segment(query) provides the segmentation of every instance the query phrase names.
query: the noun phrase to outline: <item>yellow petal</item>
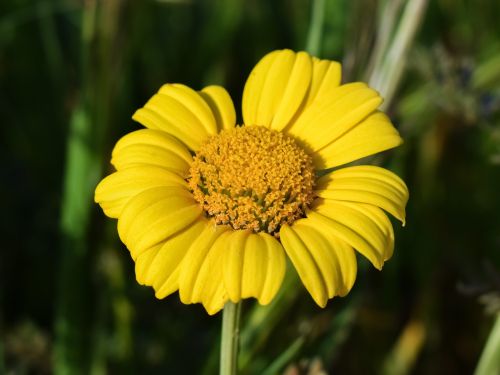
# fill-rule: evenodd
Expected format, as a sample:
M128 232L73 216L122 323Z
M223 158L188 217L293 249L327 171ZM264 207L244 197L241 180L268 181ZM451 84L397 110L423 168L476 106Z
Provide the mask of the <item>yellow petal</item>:
M115 167L118 170L145 164L156 165L172 171L184 176L189 167L192 157L186 147L179 141L165 132L151 129L142 129L128 134L123 137L118 141L113 150L111 162Z
M155 295L157 299L162 299L179 290L179 278L181 266L180 268L180 264L161 285L157 287L155 284L154 287L156 292Z
M126 204L118 221L118 232L121 239L131 252L134 258L143 251L165 240L170 236L185 228L198 218L201 213L201 208L193 199L190 192L182 188L174 187L157 187L146 190L140 193L135 196Z
M304 285L314 300L320 307L324 307L328 299L328 287L319 267L309 249L308 246L301 237L299 228L299 234L296 230L295 225L292 227L285 225L280 229L280 238L286 252L298 273Z
M208 134L217 134L217 126L212 112L209 106L201 96L199 93L185 85L181 84L164 84L157 93L172 98L183 104L196 118L205 129Z
M136 275L140 283L145 285L154 286L157 298L162 298L167 295L157 293L171 277L173 273L178 267L187 252L187 250L191 244L202 232L206 225L206 219L200 218L195 222L173 235L164 242L157 244L138 255L134 254L134 260L136 263Z
M306 106L309 106L312 102L328 100L334 95L334 89L340 85L341 79L341 64L335 61L321 60L313 57L313 68L311 84L307 98L307 102Z
M322 177L318 181L315 193L320 197L333 200L366 203L379 207L390 213L404 224L405 222L405 208L409 195L408 190L404 182L395 174L383 168L375 166L354 166L336 170Z
M211 220L197 239L191 245L182 263L179 278L179 290L181 301L186 304L201 302L209 303L213 307L212 305L217 305L214 300L211 304L207 299L208 292L204 293L204 288L207 283L210 283L210 291L217 290L216 285L212 283L215 279L216 283L220 279L220 284L223 284L222 279L222 271L217 274L213 273L214 262L222 263L221 259L216 258L220 256L219 251L223 246L214 246L217 240L230 229L226 226L215 225ZM214 248L214 253L210 254Z
M143 285L147 285L146 281L148 274L148 270L157 254L162 245L163 244L157 244L140 254L136 259L135 267L136 279L139 284Z
M361 121L369 115L381 104L382 100L378 93L368 87L364 84L356 83L352 83L337 87L331 91L331 97L327 100L315 101L307 108L304 111L288 131L291 134L308 146L310 150L316 151L324 147L333 142L354 127Z
M367 204L354 203L346 202L342 203L358 211L370 219L374 223L378 226L381 232L383 233L385 241L384 250L384 262L392 257L394 249L394 233L392 224L387 216L380 208Z
M292 68L289 74L285 79L284 91L282 95L281 100L275 108L275 113L271 123L271 128L277 130L283 130L289 123L298 110L305 97L311 81L312 65L311 57L306 52L298 52L295 56L295 60Z
M297 270L301 279L309 292L320 306L325 306L327 298L332 298L337 295L344 296L349 292L355 281L357 270L356 258L352 247L335 236L329 228L318 228L316 223L307 218L296 221L291 227L284 227L280 233L286 251Z
M104 178L97 186L95 192L95 202L99 203L105 214L110 217L117 218L121 215L123 209L127 203L131 198L144 191L152 188L159 187L173 186L187 189L187 183L178 175L170 171L163 168L151 165L144 165L140 167L131 167L114 173Z
M223 253L223 273L225 286L230 299L235 303L242 299L252 297L257 298L260 304L266 305L273 299L282 283L286 268L286 262L283 249L279 242L273 237L266 233L255 233L239 230L231 233L226 239L225 251Z
M246 250L244 254L243 266L244 270L242 274L242 298L256 297L260 295L264 283L267 265L266 260L267 251L264 247L263 240L257 235L251 235L247 238L246 245Z
M172 293L178 289L178 277L181 263L187 253L190 246L200 235L208 224L206 219L200 217L196 221L186 228L172 236L162 245L148 270L148 276L146 279L147 284L153 286L156 292L156 298L163 298ZM139 257L136 262L141 261Z
M231 97L223 87L212 85L204 88L200 93L200 94L207 103L212 111L219 131L225 129L231 129L235 127L236 123L236 112Z
M314 100L305 108L303 110L300 115L292 125L286 131L297 138L304 138L314 130L318 129L315 123L316 119L319 118L329 111L335 104L337 102L345 97L354 93L359 92L367 88L366 84L359 82L355 82L333 87L329 91L329 96L322 96L321 100Z
M295 60L295 55L293 51L289 50L283 50L275 60L266 73L266 77L260 93L260 97L258 110L256 114L255 125L257 125L269 127L272 121L282 97Z
M202 142L208 137L217 133L217 127L212 113L209 106L197 92L183 85L175 84L168 84L161 87L158 93L153 96L145 105L145 106L134 113L133 119L139 122L148 128L161 130L173 136L181 141L190 149L194 151L198 150Z
M186 110L178 105L180 104L171 101L165 100L156 95L143 107L137 110L132 117L136 121L140 123L147 128L152 129L160 130L173 136L181 141L191 150L198 150L202 142L209 135L203 130L196 126L190 126L185 123L186 119L178 115ZM165 112L165 108L169 108L169 112Z
M259 108L259 104L264 85L265 85L267 74L271 66L281 53L281 51L272 51L263 57L256 65L251 72L245 84L242 99L242 113L245 126L246 125L257 125L257 116Z
M209 315L212 315L220 311L228 300L228 297L223 280L223 267L222 258L223 254L227 249L225 240L226 236L221 235L215 242L209 254L200 271L200 276L197 283L201 288L200 300ZM202 278L204 274L206 278Z
M393 126L387 116L380 112L375 112L339 138L314 154L313 157L316 168L321 169L331 168L354 161L367 156L396 147L403 142L398 132Z
M280 130L286 127L301 105L310 85L312 69L312 61L310 56L304 52L295 53L290 50L281 50L272 52L262 58L252 71L246 83L243 94L243 101L242 105L244 122L247 125L257 125L269 127Z
M257 234L264 240L265 245L264 245L267 250L267 267L266 278L259 296L257 297L260 304L265 305L272 301L280 288L284 278L286 270L286 259L283 247L276 238L266 233L261 233Z
M383 233L384 245L379 247L383 250L384 261L391 257L394 249L394 234L393 230L392 225L389 219L380 208L374 206L361 203L354 203L343 201L342 202L334 200L325 199L323 202L326 204L330 204L330 202L337 202L342 204L351 208L359 211L366 216L375 224L376 224ZM325 214L325 216L329 216Z
M220 311L228 300L227 293L224 288L224 284L222 280L221 268L216 271L215 277L209 281L207 285L201 302L209 315L213 315Z
M382 268L386 252L386 248L387 242L386 235L377 224L373 222L370 218L356 210L339 202L323 200L319 200L313 208L313 209L307 212L307 217L311 219L319 228L327 228L336 236L347 243L358 251L363 255L378 269Z
M249 231L237 230L231 233L227 242L228 247L222 258L223 266L223 278L228 295L232 302L237 302L241 300L241 289L243 268L244 264L245 246L246 241L249 235Z

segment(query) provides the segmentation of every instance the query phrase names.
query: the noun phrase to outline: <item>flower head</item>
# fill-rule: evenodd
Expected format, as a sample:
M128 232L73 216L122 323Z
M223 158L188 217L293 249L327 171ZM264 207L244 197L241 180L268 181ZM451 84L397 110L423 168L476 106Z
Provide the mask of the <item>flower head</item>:
M313 190L315 176L311 157L291 138L280 132L260 126L246 126L223 131L218 135L210 138L197 152L191 165L188 179L190 188L195 198L209 215L215 219L216 224L229 225L234 229L249 229L255 232L266 232L278 237L281 226L286 223L291 224L304 215L307 208L314 198Z
M319 171L336 167L399 145L402 140L386 115L377 110L382 101L378 93L362 83L341 84L340 63L314 58L306 53L282 50L269 53L254 68L245 85L242 104L243 124L238 127L232 99L221 86L209 86L198 92L179 84L166 84L132 117L147 128L126 135L115 145L111 161L117 171L102 180L96 189L95 199L109 217L118 218L118 233L136 263L136 275L139 283L152 286L160 299L178 290L183 303L202 303L210 315L219 311L229 299L234 302L254 296L262 304L269 303L280 288L286 268L286 253L304 285L318 305L325 306L328 299L347 294L353 285L357 270L355 250L362 254L379 270L391 256L394 246L393 229L385 211L404 222L408 191L403 181L393 173L380 167L363 165L340 168L317 178Z

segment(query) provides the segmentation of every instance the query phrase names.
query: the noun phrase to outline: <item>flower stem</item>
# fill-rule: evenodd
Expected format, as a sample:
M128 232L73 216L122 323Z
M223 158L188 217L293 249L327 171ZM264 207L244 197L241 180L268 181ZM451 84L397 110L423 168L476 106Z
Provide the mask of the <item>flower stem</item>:
M477 367L474 373L476 375L498 374L500 370L500 355L499 357L500 349L500 313L496 316L496 320L491 330Z
M237 372L237 360L239 336L239 320L241 307L241 303L237 303L227 302L223 310L222 332L221 337L220 368L220 375L235 375Z

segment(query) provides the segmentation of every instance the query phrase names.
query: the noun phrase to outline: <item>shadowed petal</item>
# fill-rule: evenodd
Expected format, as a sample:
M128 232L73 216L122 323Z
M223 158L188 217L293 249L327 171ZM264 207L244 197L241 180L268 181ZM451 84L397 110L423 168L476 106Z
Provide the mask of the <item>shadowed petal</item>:
M217 129L220 131L224 129L231 129L235 127L236 123L236 112L231 97L223 87L219 86L208 86L198 93L200 94L210 107L214 116L217 125Z
M118 220L118 231L120 238L125 244L131 252L133 257L145 250L163 241L170 236L186 227L198 218L201 214L201 208L193 199L191 193L184 189L176 187L155 187L142 192L133 197L125 206Z
M212 220L205 228L203 232L191 245L182 263L179 278L179 290L181 301L186 304L202 302L209 307L211 312L215 313L218 307L222 308L227 299L226 293L223 289L222 272L220 268L222 254L220 253L224 246L217 246L216 242L225 240L223 236L227 236L230 228L226 226L215 225Z
M284 225L280 232L281 239L286 252L297 271L304 285L319 306L324 307L328 299L338 295L346 295L351 288L355 280L357 269L356 259L352 248L347 244L333 235L332 231L327 228L319 228L316 223L307 218L296 221L292 226Z
M341 203L353 209L358 211L364 215L377 225L384 236L385 241L384 244L384 253L383 257L384 262L391 258L393 254L394 248L394 232L392 224L387 215L379 208L369 204L343 202Z
M281 285L286 268L286 263L283 249L279 242L273 237L265 233L254 233L242 230L233 232L226 238L226 250L223 254L224 274L224 281L230 299L235 302L245 298L253 297L257 298L260 304L265 305L269 303L274 297Z
M178 280L180 265L186 254L190 246L199 236L208 224L206 219L201 217L187 227L168 238L163 242L143 252L135 259L136 265L135 269L136 273L137 281L141 284L152 286L156 290L155 296L161 299L174 292L178 289Z
M385 229L385 225L374 220L374 215L367 215L359 209L355 209L349 203L318 199L312 209L307 212L307 216L319 226L330 229L335 235L350 245L366 257L377 269L381 269L391 246L391 240L392 234Z

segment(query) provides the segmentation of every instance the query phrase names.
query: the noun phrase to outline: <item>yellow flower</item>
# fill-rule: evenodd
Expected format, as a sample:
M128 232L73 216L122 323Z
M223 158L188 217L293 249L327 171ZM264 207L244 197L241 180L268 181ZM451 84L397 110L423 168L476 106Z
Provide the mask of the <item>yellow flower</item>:
M269 53L255 66L245 85L242 103L243 125L237 127L235 110L230 97L223 87L209 86L198 92L180 84L166 84L132 117L147 128L133 132L120 139L113 150L111 162L117 171L102 180L96 189L95 198L107 216L118 219L118 233L136 263L136 275L139 283L152 286L158 299L178 291L183 303L202 303L210 315L218 312L229 299L234 302L254 296L261 304L268 304L280 288L286 268L286 253L315 302L323 308L330 297L347 295L354 282L357 269L354 248L379 269L392 256L394 245L393 228L384 210L404 223L408 191L403 181L393 173L380 167L363 165L337 169L321 177L317 173L400 145L402 140L386 115L377 110L383 100L378 93L363 83L342 84L340 63L315 58L305 53L282 50Z

